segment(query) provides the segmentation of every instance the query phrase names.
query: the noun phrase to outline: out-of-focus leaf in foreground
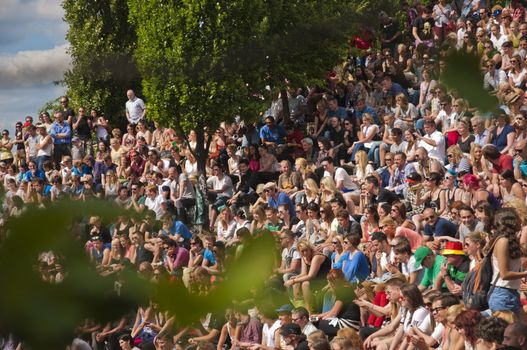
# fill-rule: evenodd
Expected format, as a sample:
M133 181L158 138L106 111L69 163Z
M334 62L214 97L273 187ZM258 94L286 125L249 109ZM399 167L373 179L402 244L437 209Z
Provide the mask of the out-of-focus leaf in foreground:
M255 290L261 290L266 280L270 276L275 265L275 258L276 248L275 241L270 232L260 232L260 235L244 244L243 252L233 263L228 265L226 274L222 282L207 295L203 296L191 294L185 289L183 285L163 283L157 287L157 300L162 308L169 310L176 315L178 322L188 325L210 312L221 311L231 305L233 301L240 301L252 297Z
M83 248L83 243L76 240L72 230L76 216L99 215L104 218L114 217L120 213L109 204L98 202L87 203L75 202L62 202L45 209L31 207L19 217L11 220L7 223L8 236L0 247L0 276L2 276L2 298L0 298L0 323L4 331L11 332L29 344L32 349L45 350L54 350L63 348L72 339L74 330L85 318L91 318L100 322L118 319L132 308L148 299L148 283L139 283L137 274L126 276L132 286L133 293L118 296L114 290L114 281L97 274L90 263ZM59 256L67 275L61 283L53 284L43 281L35 268L39 253L51 250Z
M483 113L496 111L498 108L498 101L496 97L491 95L483 87L483 73L480 68L480 57L456 51L448 55L445 59L446 66L441 78L442 83L450 88L458 91L460 95L467 99L470 105L476 108Z

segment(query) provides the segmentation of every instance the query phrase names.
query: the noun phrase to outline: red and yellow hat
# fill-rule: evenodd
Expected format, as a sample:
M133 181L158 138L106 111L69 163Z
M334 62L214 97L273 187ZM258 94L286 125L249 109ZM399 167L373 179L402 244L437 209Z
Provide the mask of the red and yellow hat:
M463 248L463 244L460 242L446 242L445 247L441 254L444 255L465 255Z

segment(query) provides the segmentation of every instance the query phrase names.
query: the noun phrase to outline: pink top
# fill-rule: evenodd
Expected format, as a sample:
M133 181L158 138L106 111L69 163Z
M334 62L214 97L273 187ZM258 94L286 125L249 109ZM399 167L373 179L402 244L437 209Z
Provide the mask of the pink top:
M408 228L400 227L399 226L396 230L395 237L402 236L406 237L409 240L412 252L413 252L422 245L422 236L418 233Z

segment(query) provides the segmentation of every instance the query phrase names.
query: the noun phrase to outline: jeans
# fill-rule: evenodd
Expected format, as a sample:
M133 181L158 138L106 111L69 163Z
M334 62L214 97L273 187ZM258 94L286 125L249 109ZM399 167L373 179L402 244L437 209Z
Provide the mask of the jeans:
M351 159L349 159L353 162L355 160L355 156L358 151L360 150L364 150L367 152L369 152L370 149L365 147L363 143L361 143L357 142L354 146L353 150L352 151Z
M38 156L36 159L37 167L37 169L43 171L43 163L46 161L50 160L52 158L49 156L45 156L46 155L42 156Z
M379 148L382 142L383 141L374 141L369 151L368 152L368 160L370 161L374 161L375 164L378 168L380 165L380 153Z
M490 308L492 312L501 311L511 311L516 312L521 308L519 294L517 290L510 289L499 287L495 287L493 290L488 302Z

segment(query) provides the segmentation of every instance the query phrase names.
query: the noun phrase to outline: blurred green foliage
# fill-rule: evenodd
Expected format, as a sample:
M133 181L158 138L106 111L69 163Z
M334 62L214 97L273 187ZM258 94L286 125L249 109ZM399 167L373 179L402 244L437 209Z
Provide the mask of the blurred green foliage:
M443 73L440 78L443 83L449 88L455 90L469 102L470 106L475 107L480 113L494 112L498 110L499 104L497 98L483 88L483 73L480 66L480 56L472 55L454 51L447 56L445 60L446 65Z
M164 309L170 311L175 315L179 324L190 324L212 310L224 310L235 300L244 300L251 297L253 291L261 287L270 274L275 262L275 240L269 232L264 232L254 239L247 242L240 257L230 265L220 284L208 295L191 295L182 284L165 282L158 284L142 279L133 268L120 273L119 282L123 284L119 296L116 291L114 278L100 276L88 258L84 245L86 239L78 239L84 235L78 230L81 219L94 215L101 216L104 221L114 220L118 215L138 215L118 210L108 202L95 201L91 202L61 202L46 208L30 207L19 217L10 219L6 224L7 236L0 245L0 273L3 282L2 295L0 299L0 332L4 335L12 333L36 350L51 350L62 349L74 338L74 330L88 318L102 324L117 319L153 299ZM43 281L37 264L39 253L53 251L64 270L65 277L62 282L54 284Z

